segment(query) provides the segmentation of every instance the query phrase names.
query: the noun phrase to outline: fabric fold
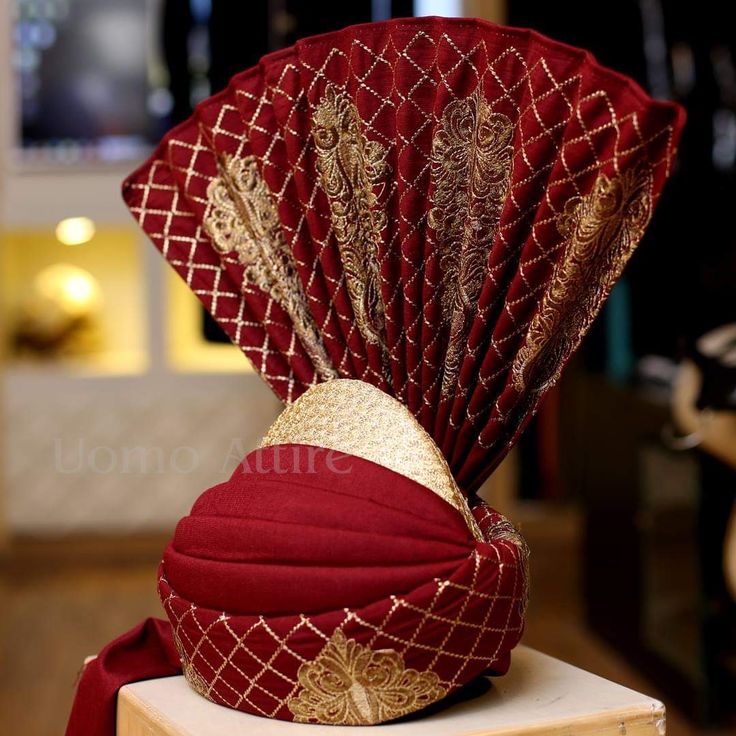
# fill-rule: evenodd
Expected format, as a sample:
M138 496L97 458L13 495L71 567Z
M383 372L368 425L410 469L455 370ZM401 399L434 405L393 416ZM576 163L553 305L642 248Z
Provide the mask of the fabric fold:
M305 723L364 725L388 722L427 707L482 673L504 673L523 631L528 592L528 547L511 523L475 496L479 484L504 457L582 339L643 233L671 170L684 118L679 105L650 99L633 81L599 65L591 55L530 32L470 19L412 18L360 26L298 42L232 79L226 91L201 103L190 120L168 133L153 155L123 184L124 199L144 230L286 405L257 450L246 456L229 479L203 493L176 529L160 567L158 589L170 625L150 620L108 647L83 673L67 736L111 736L114 731L114 692L122 683L179 671L202 698L255 715Z
M149 618L104 647L97 656L86 664L81 672L74 701L66 730L66 736L115 736L116 727L117 694L122 686L138 681L181 674L181 661L174 644L171 627L168 621L154 618Z

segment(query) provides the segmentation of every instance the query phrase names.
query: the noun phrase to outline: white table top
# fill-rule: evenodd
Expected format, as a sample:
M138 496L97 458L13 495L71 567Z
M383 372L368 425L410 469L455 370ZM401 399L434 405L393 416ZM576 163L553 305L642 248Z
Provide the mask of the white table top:
M252 716L211 703L192 691L182 677L161 678L128 685L120 691L118 706L118 736L268 736L355 736L358 731L368 736L384 732L394 736L501 736L536 734L567 736L614 734L663 736L665 729L665 709L659 701L522 646L513 651L511 669L505 677L491 679L492 686L483 694L425 717L398 723L369 727L343 727L297 724Z

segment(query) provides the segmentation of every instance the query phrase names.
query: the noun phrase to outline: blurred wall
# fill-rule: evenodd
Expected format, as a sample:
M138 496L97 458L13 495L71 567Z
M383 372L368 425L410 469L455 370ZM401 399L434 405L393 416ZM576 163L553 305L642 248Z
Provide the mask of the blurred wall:
M97 362L71 366L61 361L3 361L0 365L0 454L0 544L6 533L54 535L75 532L137 532L169 529L206 487L224 480L243 454L255 446L281 406L234 346L223 346L219 352L196 347L197 358L187 361L179 349L175 361L169 345L169 325L185 318L199 320L199 312L183 307L167 290L168 268L125 209L119 192L122 179L136 165L19 165L13 160L17 118L11 62L11 2L0 5L0 246L8 257L10 248L19 248L26 262L12 273L7 258L1 258L6 295L26 292L35 266L21 240L38 234L38 246L46 249L35 265L72 260L84 252L88 263L112 273L116 281L107 294L111 313L144 310L139 337L145 357L134 370L115 361L116 325L106 327L105 341L111 358L101 371ZM73 251L54 241L53 230L61 219L74 216L90 217L98 227L97 238ZM109 233L126 233L137 253L123 274L114 260L116 246ZM13 312L3 308L0 320ZM188 332L199 333L198 322Z

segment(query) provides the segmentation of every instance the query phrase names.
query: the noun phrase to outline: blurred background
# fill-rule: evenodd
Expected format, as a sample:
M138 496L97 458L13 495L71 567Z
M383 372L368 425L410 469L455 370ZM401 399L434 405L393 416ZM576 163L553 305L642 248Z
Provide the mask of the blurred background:
M484 488L483 495L520 525L532 548L532 592L526 644L664 700L671 734L736 733L736 292L736 57L736 27L732 3L623 0L605 6L580 0L355 0L348 2L281 0L8 0L0 5L0 423L0 712L9 732L35 736L63 733L82 659L148 615L162 615L155 593L156 563L173 526L203 489L223 480L276 416L280 405L143 236L121 204L119 184L169 127L185 118L199 100L223 87L231 75L297 38L358 22L411 15L469 15L529 27L593 51L601 62L634 76L653 96L679 100L690 115L676 174L668 186L652 226L580 352L519 446Z

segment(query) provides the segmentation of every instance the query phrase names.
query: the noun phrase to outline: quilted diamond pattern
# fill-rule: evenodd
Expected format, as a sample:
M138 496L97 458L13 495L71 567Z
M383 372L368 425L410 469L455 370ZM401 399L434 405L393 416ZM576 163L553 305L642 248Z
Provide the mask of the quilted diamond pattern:
M199 607L178 596L161 572L158 588L182 659L184 675L195 690L216 703L266 717L290 720L294 717L287 704L299 691L298 671L301 664L313 661L337 629L348 638L374 650L390 649L401 654L406 668L437 673L444 692L452 691L482 672L505 673L510 651L521 637L527 594L527 548L508 521L483 503L472 509L485 537L449 579L435 579L406 594L392 596L358 610L347 609L309 616L301 614L280 617L236 616Z
M508 451L541 399L542 391L521 391L512 384L511 368L569 245L558 224L568 204L589 195L601 176L615 178L636 167L646 167L652 208L671 168L683 116L674 105L650 101L631 81L600 67L589 55L528 32L472 21L425 18L362 26L310 40L265 58L259 66L235 77L226 91L201 105L192 119L169 134L153 157L125 183L125 199L142 227L283 401L291 402L319 379L288 315L273 297L244 278L244 266L235 253L218 254L205 234L210 185L221 175L224 156L253 156L278 208L281 227L303 285L307 310L339 375L369 381L403 401L439 444L462 488L475 490ZM513 152L509 186L497 228L488 235L483 284L461 347L462 357L456 385L448 396L440 390L450 334L442 303L443 287L442 243L427 218L436 184L432 163L433 139L449 104L479 91L493 113L505 115L513 126ZM386 219L377 248L386 350L366 339L358 327L333 221L335 210L319 174L311 117L330 86L347 95L360 117L360 130L345 133L385 152L390 175L371 190ZM570 348L557 353L558 368L569 358ZM458 197L468 184L458 179Z

